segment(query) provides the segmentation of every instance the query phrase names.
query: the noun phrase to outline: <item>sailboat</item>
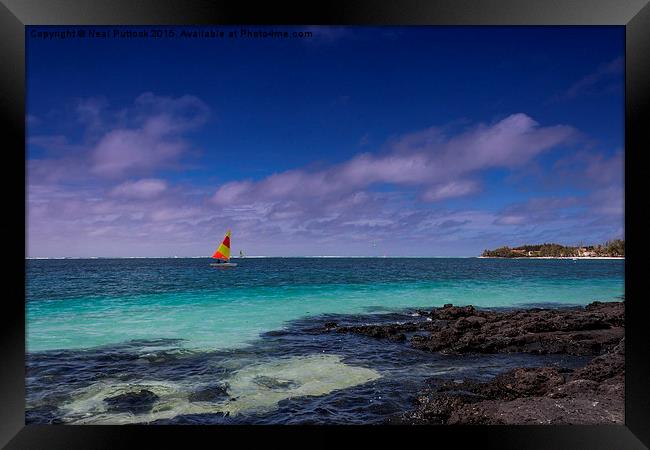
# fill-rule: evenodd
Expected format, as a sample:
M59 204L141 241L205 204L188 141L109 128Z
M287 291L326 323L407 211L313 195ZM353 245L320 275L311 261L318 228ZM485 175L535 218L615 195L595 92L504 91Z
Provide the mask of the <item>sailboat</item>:
M210 265L214 267L234 267L238 264L229 262L230 256L230 243L231 231L227 230L222 242L212 256L212 257L218 261L210 264Z

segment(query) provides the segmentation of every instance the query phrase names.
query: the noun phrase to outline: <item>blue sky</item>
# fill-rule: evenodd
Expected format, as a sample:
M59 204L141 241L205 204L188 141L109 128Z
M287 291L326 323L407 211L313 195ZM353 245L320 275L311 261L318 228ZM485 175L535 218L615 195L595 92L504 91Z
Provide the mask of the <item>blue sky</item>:
M27 31L28 256L194 256L211 254L227 227L233 229L233 249L253 255L326 255L471 256L494 246L553 241L566 244L593 243L623 236L624 27L271 27L275 30L312 31L311 38L268 39L238 38L169 39L92 38L42 39L35 33L75 29L58 27L30 27ZM241 27L218 27L227 33Z

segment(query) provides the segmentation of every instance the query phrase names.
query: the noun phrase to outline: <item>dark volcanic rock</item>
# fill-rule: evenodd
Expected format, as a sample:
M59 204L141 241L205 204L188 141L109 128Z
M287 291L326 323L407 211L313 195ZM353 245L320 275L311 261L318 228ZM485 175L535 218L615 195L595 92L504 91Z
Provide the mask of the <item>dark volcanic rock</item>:
M331 322L326 323L322 331L336 330L337 332L354 333L376 338L402 341L407 339L406 333L419 332L410 338L410 346L427 351L447 353L498 353L520 352L543 354L597 355L612 349L623 338L624 302L595 302L583 308L544 309L540 308L512 311L500 311L478 310L471 306L458 307L450 305L428 311L418 311L417 315L427 317L429 321L411 322L400 324L389 324L340 327Z
M416 323L406 323L404 324L370 325L343 327L336 328L336 331L342 333L354 333L376 338L385 338L394 341L405 341L406 337L405 332L413 332L418 330Z
M561 399L554 399L547 397L530 397L528 398L519 398L509 402L488 401L469 407L465 405L461 408L455 409L445 424L623 424L623 403L611 398L598 397L600 401L595 401L588 398L576 397Z
M190 402L217 402L228 399L229 397L226 386L219 385L215 386L212 386L193 392L187 397Z
M253 379L254 382L259 385L273 390L284 390L289 389L300 386L300 383L293 380L281 380L271 377L261 375L263 376L258 376Z
M425 424L589 424L623 423L624 399L624 302L595 302L583 308L579 307L551 309L541 308L502 311L478 310L472 306L457 307L450 304L428 311L417 310L415 315L427 319L413 322L341 327L331 321L315 332L335 331L342 333L354 333L379 339L408 342L412 347L426 351L457 354L474 353L507 353L566 354L580 356L596 356L588 365L576 371L551 367L513 369L499 375L487 383L464 379L460 383L433 379L433 387L421 391L417 396L413 410L391 418L388 423Z
M608 353L595 358L583 368L576 371L571 378L573 380L591 380L600 382L608 380L624 374L625 364L625 344L624 339L621 339L618 345Z
M491 398L500 399L512 399L524 396L542 395L554 387L564 383L565 379L563 375L556 368L546 367L540 368L518 368L499 375L493 380L475 389L477 393L481 393Z
M618 302L616 307L607 305L605 314L596 308L590 309L528 310L512 312L496 312L490 311L449 320L447 324L431 329L428 336L414 336L411 341L412 346L421 350L461 353L523 352L540 354L561 353L576 355L596 355L613 347L623 336L623 328L618 324L623 322L623 304ZM447 317L445 311L452 308L443 308L431 316ZM457 311L452 317L459 316Z
M477 313L476 309L472 305L461 307L456 307L451 304L447 304L442 307L436 310L431 310L430 317L439 319L444 320L452 320L466 317L473 316Z
M140 414L148 412L152 409L153 405L159 398L157 395L150 391L142 388L139 392L130 392L111 397L104 398L104 401L107 405L109 411L116 412L129 412L135 414Z
M390 423L431 424L593 424L624 423L624 343L622 339L619 344L609 352L595 358L583 368L570 373L549 367L535 368L517 368L499 375L489 382L476 382L468 379L460 383L450 382L441 382L433 388L422 390L415 401L415 409L391 420Z
M467 394L447 395L427 395L426 393L415 400L418 407L416 411L402 418L403 423L422 424L446 424L453 412L462 407L467 403L472 403L473 398Z

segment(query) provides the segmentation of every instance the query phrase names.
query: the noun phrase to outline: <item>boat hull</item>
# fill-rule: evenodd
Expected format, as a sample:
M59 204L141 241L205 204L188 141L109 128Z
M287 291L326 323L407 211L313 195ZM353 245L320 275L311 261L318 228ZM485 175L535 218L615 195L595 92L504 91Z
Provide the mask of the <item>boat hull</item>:
M211 263L210 266L213 267L225 268L236 267L237 265L237 263Z

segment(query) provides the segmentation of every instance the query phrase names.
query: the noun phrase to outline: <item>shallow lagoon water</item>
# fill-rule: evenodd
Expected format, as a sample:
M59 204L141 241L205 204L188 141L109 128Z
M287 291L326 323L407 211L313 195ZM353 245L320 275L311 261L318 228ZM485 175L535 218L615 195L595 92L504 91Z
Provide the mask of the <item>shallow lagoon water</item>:
M69 400L61 405L61 416L64 422L75 424L120 424L143 423L185 415L224 415L232 417L248 413L262 414L276 409L281 401L297 397L323 396L337 390L353 387L380 378L379 372L366 368L353 366L343 363L339 355L317 354L278 359L261 363L248 364L220 381L227 388L229 398L213 400L193 401L190 394L201 386L185 380L175 383L149 379L127 382L108 379L90 385L71 393ZM104 399L144 389L159 397L150 410L140 414L134 414L128 411L112 412ZM212 384L208 382L203 388L210 388Z
M448 303L493 307L515 307L533 304L578 305L597 300L615 300L624 294L624 261L519 260L386 258L362 259L271 258L242 260L235 270L212 269L207 259L83 260L28 260L27 268L28 422L35 423L382 423L389 415L408 409L423 380L433 376L487 378L511 367L553 364L568 367L584 364L584 359L558 356L506 355L444 356L415 350L403 343L389 343L361 336L309 331L329 320L352 324L406 319L410 308L438 306ZM145 412L111 411L104 399L146 388L156 399ZM227 386L228 397L193 402L193 392Z
M28 355L26 419L28 423L107 424L149 423L154 424L363 424L384 423L388 417L411 408L414 397L425 381L432 377L447 379L470 378L486 380L513 367L552 365L569 368L582 366L589 359L558 355L540 356L516 354L452 356L429 353L411 348L407 343L389 342L352 334L322 333L314 330L328 321L335 321L343 325L390 322L398 320L427 320L407 312L375 314L371 316L329 314L290 322L283 330L269 332L242 348L210 351L185 349L174 340L130 341L122 344L83 349L36 352ZM145 389L158 397L144 412L110 411L105 399ZM193 402L192 395L216 388L226 388L227 396Z

